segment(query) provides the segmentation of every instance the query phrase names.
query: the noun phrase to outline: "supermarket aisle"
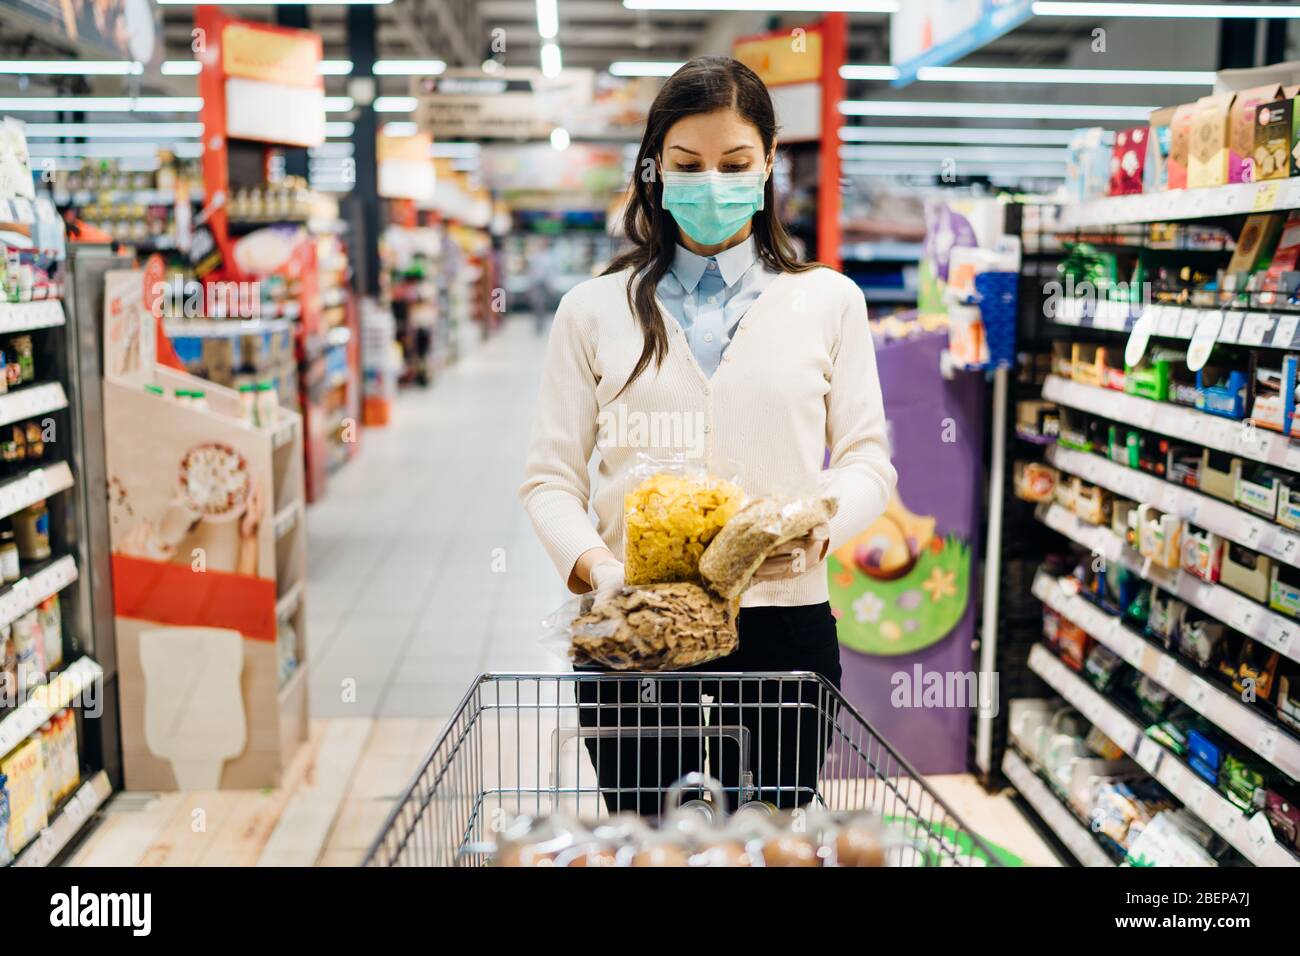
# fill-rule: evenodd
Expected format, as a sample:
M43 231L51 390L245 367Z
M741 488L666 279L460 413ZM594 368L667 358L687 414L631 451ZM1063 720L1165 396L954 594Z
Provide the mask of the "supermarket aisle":
M491 340L474 348L431 389L402 395L389 428L364 430L362 453L332 480L328 497L309 509L309 650L312 708L315 716L439 717L449 715L476 673L485 669L557 670L563 663L537 646L540 618L564 598L563 590L515 499L544 347L529 319L516 319Z

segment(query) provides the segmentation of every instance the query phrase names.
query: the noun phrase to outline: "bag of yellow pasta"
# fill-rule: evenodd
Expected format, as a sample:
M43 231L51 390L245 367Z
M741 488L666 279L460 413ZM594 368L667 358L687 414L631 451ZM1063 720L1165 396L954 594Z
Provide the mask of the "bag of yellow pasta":
M739 510L745 498L736 483L706 473L703 469L679 459L666 461L644 458L630 470L625 498L625 578L629 585L698 581L700 556L726 522Z

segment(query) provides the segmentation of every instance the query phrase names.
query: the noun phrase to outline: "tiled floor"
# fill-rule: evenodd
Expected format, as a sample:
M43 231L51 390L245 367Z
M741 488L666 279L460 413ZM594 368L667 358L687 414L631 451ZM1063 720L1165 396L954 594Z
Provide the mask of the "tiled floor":
M365 430L359 457L332 478L326 497L309 510L308 657L313 724L311 738L278 791L121 795L110 804L104 821L76 853L76 863L104 865L355 865L381 828L386 815L476 675L482 671L564 671L567 663L538 644L541 619L568 597L515 498L544 349L530 322L514 322L487 344L467 348L462 359L432 390L403 393L389 428ZM933 782L974 829L1032 863L1050 863L1052 857L1004 796L990 796L964 774ZM197 830L193 823L200 811L206 825Z
M313 712L319 716L429 717L449 715L476 674L485 669L558 670L564 663L538 645L541 618L565 599L565 591L516 500L544 345L529 322L510 322L502 334L463 358L431 392L406 392L399 400L393 427L365 430L359 458L336 475L325 499L309 510L308 644ZM344 703L340 688L348 677L356 680L356 702Z

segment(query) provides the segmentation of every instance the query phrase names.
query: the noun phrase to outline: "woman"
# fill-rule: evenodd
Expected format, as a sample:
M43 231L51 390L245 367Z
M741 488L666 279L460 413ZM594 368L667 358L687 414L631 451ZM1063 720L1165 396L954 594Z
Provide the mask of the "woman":
M713 672L815 671L838 687L840 671L835 625L828 601L825 555L868 526L883 512L895 483L864 296L851 280L819 264L795 261L789 238L776 216L772 176L777 127L770 95L754 72L729 57L698 57L667 79L650 109L623 224L632 246L602 274L565 294L554 317L521 498L539 537L572 591L605 597L623 585L623 475L639 454L692 456L714 474L739 473L747 491L818 487L839 500L835 519L764 563L741 603L738 651L699 670ZM584 707L583 723L606 731L586 738L609 809L657 813L660 792L687 771L703 769L701 727L707 723L709 770L725 784L733 807L741 796L756 796L786 807L811 800L829 731L814 709L786 708L779 722L773 708L756 708L760 693L750 681L657 681L658 707ZM648 703L636 681L579 685L580 700L603 704ZM657 431L689 437L688 447L637 446ZM609 428L610 422L674 421L673 429ZM768 681L760 695L767 704L780 700L777 681ZM593 449L600 452L595 488L590 487L588 465ZM700 693L723 705L707 716ZM757 791L742 792L742 772L750 773ZM654 730L660 712L672 729Z

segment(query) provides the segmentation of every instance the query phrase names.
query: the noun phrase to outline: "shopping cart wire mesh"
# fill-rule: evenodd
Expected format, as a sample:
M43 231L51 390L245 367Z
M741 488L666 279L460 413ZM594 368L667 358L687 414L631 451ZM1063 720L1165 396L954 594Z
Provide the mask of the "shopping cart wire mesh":
M519 814L542 816L558 812L589 820L628 810L657 816L674 781L703 770L720 782L729 810L757 799L783 810L813 805L833 811L872 811L904 837L908 852L893 861L909 865L997 865L998 859L828 681L812 673L601 673L485 674L476 679L392 811L364 861L370 866L478 866L490 861L494 836Z

